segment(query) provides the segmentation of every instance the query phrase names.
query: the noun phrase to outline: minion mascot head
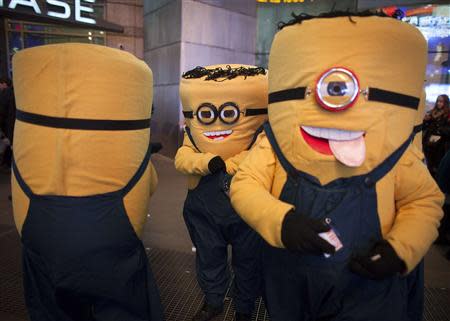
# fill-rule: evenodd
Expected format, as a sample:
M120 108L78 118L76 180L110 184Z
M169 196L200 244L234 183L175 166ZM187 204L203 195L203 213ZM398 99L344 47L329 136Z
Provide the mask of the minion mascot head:
M412 132L422 90L426 61L427 44L420 32L414 27L391 18L375 17L341 17L298 20L286 26L276 35L270 55L269 66L270 73L269 82L269 120L281 149L295 167L316 176L324 185L333 179L367 173L383 161L408 139Z
M183 74L180 86L180 92L186 124L193 140L200 151L207 152L220 156L225 160L249 148L257 130L267 120L267 79L266 70L260 67L244 65L212 65L214 66L198 67Z
M17 169L34 194L43 195L85 196L112 192L124 187L136 172L145 156L150 141L149 119L151 114L153 94L152 72L145 63L127 52L102 46L79 44L62 44L37 47L22 51L15 55L13 61L15 90L18 115L15 130L14 157ZM141 234L146 217L151 185L157 177L150 163L138 184L125 196L125 206L131 222L137 233ZM20 232L27 212L29 200L13 176L13 205L17 226ZM91 120L77 125L78 118Z
M420 272L416 268L435 238L441 215L442 195L418 155L411 151L426 65L427 43L417 28L389 17L368 14L331 13L316 17L305 15L296 16L275 35L269 58L269 123L265 125L266 139L253 148L234 177L231 192L232 203L237 212L274 247L267 248L264 256L267 297L271 320L314 319L328 318L332 315L350 315L356 319L405 319L406 306L420 309L420 302L412 303L396 294L410 278L399 278L399 274L409 272L416 291L420 294ZM375 286L371 279L379 280ZM415 310L412 315L421 315Z

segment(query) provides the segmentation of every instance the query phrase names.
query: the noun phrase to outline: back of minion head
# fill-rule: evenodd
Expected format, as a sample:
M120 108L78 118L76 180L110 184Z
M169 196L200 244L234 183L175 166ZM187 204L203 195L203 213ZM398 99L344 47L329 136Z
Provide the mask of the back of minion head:
M53 118L56 124L37 125L26 120L25 116L16 120L14 148L14 158L21 175L34 193L40 195L79 196L89 196L116 191L124 187L134 175L141 164L148 148L150 138L149 119L151 114L153 94L153 79L152 72L146 64L131 54L124 51L96 45L71 43L40 46L24 50L14 55L13 62L16 103L20 114L35 114L40 119ZM135 231L140 235L147 216L147 209L151 186L156 178L150 164L139 182L124 198L124 204ZM131 128L127 130L100 130L68 128L63 124L89 118L93 122L105 122L116 121L137 124L139 128ZM13 175L12 188L14 214L17 227L20 232L28 211L29 200Z
M294 166L317 177L323 184L340 177L346 177L368 173L378 165L406 141L412 132L422 91L426 65L427 43L417 28L389 17L358 15L352 16L346 15L299 16L285 26L276 35L272 45L269 61L269 120L277 140L284 154Z
M268 83L266 70L260 66L236 65L217 65L202 67L198 67L183 74L180 86L180 94L187 126L193 141L201 152L209 152L227 159L248 148L251 144L256 131L267 120L267 107Z

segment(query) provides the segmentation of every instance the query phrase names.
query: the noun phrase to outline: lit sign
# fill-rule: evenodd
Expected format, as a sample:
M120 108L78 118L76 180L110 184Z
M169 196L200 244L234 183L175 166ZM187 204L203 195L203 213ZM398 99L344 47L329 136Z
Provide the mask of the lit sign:
M261 3L273 3L277 4L284 3L302 3L306 0L256 0L256 2Z
M74 0L74 6L72 7L66 2L59 0L48 0L44 3L37 0L10 0L9 4L5 3L9 0L0 0L0 8L6 8L19 11L28 10L32 10L37 15L44 15L64 20L73 19L78 22L89 24L97 24L96 20L90 17L85 16L86 13L91 14L95 11L93 8L89 6L83 5L82 1L91 4L95 3L95 0Z

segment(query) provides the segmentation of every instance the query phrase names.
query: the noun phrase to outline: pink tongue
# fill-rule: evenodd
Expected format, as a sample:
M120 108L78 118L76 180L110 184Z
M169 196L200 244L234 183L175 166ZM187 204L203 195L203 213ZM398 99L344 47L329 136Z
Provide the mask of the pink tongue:
M365 158L366 150L364 137L360 136L359 138L353 140L343 141L329 140L329 145L332 152L336 159L345 165L351 167L358 167L364 162Z

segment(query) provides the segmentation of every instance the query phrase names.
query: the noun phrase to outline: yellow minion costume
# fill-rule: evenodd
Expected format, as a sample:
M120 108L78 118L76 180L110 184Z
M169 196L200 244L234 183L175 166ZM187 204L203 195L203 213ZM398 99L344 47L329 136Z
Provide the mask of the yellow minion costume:
M152 73L145 63L126 52L101 46L80 44L63 44L37 47L18 52L14 57L13 62L17 115L15 131L12 188L14 215L17 227L22 236L25 300L32 321L106 320L163 320L159 296L140 237L146 217L149 197L156 185L156 174L150 162L150 119L152 104Z
M175 165L178 171L188 175L188 193L184 206L183 214L191 239L197 250L197 278L206 298L204 306L195 316L193 320L209 320L223 310L223 302L228 285L227 246L232 244L232 264L235 275L235 304L237 312L236 320L249 320L254 307L254 302L259 293L259 264L261 239L235 212L227 195L231 178L236 172L239 165L246 156L262 129L261 125L267 120L267 78L265 69L252 66L232 65L217 65L196 68L183 74L180 86L180 92L186 124L184 141L175 158Z
M437 235L443 197L421 160L410 150L414 124L422 90L426 61L427 44L419 31L411 25L386 17L334 13L317 17L298 15L275 36L269 59L269 122L265 127L266 137L251 151L235 176L231 186L231 199L234 207L247 223L260 233L269 244L263 249L265 291L271 321L310 320L407 320L407 280L399 275L411 272L421 260Z

